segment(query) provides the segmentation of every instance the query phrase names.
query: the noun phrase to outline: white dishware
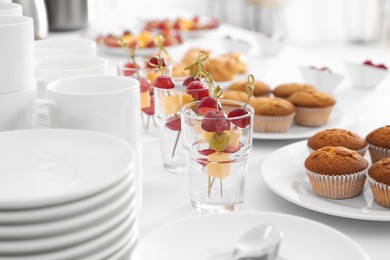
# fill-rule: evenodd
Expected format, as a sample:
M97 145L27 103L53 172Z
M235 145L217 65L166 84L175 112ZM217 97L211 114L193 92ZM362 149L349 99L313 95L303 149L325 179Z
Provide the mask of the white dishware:
M305 66L299 66L299 69L305 81L305 83L313 85L319 90L324 92L331 93L335 90L342 81L344 78L344 76L334 72L325 70L322 70Z
M48 99L44 99L36 100L34 105L38 108L43 107L49 107L49 124L51 128L65 128L89 130L106 133L115 136L124 140L136 148L140 145L139 110L140 95L138 80L127 77L107 76L81 76L58 80L51 83L47 86L47 93Z
M255 33L255 38L260 46L261 54L265 56L274 56L278 54L286 45L286 39L281 37L275 36L270 36L263 33Z
M22 16L22 6L18 4L14 3L12 3L0 2L0 16Z
M21 129L26 129L33 128L32 116L33 101L37 96L37 89L34 87L28 89L15 92L7 94L0 95L0 131L14 130Z
M88 212L94 212L100 208L107 206L107 204L112 202L124 194L126 190L132 189L130 185L134 185L134 175L131 174L127 177L116 184L101 192L89 197L69 203L56 205L49 207L10 211L2 211L0 215L0 225L13 224L9 226L25 225L35 223L52 222L65 218L70 218L84 214L88 214Z
M2 159L0 163L0 209L23 209L47 206L70 202L82 199L100 192L117 183L133 172L135 161L135 155L133 149L124 141L114 137L100 133L66 129L45 129L40 130L25 130L0 132L0 155Z
M70 55L68 56L62 56L48 57L40 59L35 62L35 74L37 82L38 92L38 98L46 98L46 90L47 84L55 80L60 79L66 78L74 76L91 75L108 75L108 67L109 61L103 58L94 56L82 56Z
M7 250L16 250L16 252L29 251L47 249L52 246L59 245L64 246L64 243L70 242L68 234L71 235L76 232L79 232L87 229L100 227L104 223L112 219L118 215L124 214L124 208L129 207L129 212L127 213L134 211L135 207L134 192L135 194L135 183L131 186L127 186L127 190L103 204L99 205L96 209L81 213L73 216L69 216L65 218L52 221L46 221L41 223L10 225L0 225L0 240L0 252L3 253ZM24 240L24 242L13 243L7 240L17 239ZM50 241L47 241L46 237L49 237ZM80 233L77 237L81 237Z
M0 3L12 3L12 0L0 0Z
M0 94L12 93L30 88L34 85L34 66L33 61L34 53L33 44L34 38L33 25L33 21L31 18L22 16L0 16L0 34L2 38L0 42L0 69Z
M354 87L362 89L373 89L387 76L389 71L385 69L378 68L373 66L365 65L362 63L345 62L346 67L350 78Z
M35 41L35 59L38 59L46 57L58 56L75 55L92 56L96 55L96 42L88 39L61 38L54 38L50 39Z
M142 239L136 252L134 259L151 260L159 259L182 260L217 259L216 257L227 252L231 252L237 239L250 229L263 224L271 223L276 226L282 231L284 235L279 254L280 259L319 260L343 260L347 259L366 260L370 259L366 252L353 240L336 229L312 220L285 214L262 212L244 212L242 213L210 215L190 218L174 222L157 229Z
M55 251L49 251L36 254L32 254L16 256L12 256L12 260L42 260L65 259L81 259L85 260L90 259L92 260L101 259L108 257L121 247L127 242L134 243L134 237L138 237L138 226L136 218L131 214L119 224L103 234L95 237L87 241L73 245L72 247L63 248Z
M95 224L85 225L81 228L73 230L73 232L56 234L55 236L31 239L20 237L21 240L13 240L7 239L0 242L0 255L15 254L34 254L43 253L49 251L54 251L77 244L85 242L104 234L127 219L134 222L137 215L134 205L129 204L129 200L127 200L122 202L120 210L113 211L111 217L105 221Z
M351 111L348 107L340 102L335 104L335 106L330 118L327 124L320 127L307 127L299 126L293 123L286 133L271 133L253 132L253 139L270 140L287 140L308 138L312 136L316 133L320 131L332 128L347 128L351 126L360 120L362 116L356 114L356 111Z
M390 221L390 217L389 210L376 204L367 182L361 195L352 198L339 200L326 199L318 196L313 192L312 187L305 171L304 162L309 154L307 147L307 141L301 141L281 148L272 153L263 163L262 168L262 174L265 184L274 192L283 198L293 203L312 210L323 213L347 218L380 221ZM280 158L283 158L283 163L280 163Z
M119 260L117 259L127 260L131 259L131 255L136 242L137 242L138 237L136 236L130 237L130 235L128 239L126 236L124 240L125 242L123 247L122 247L117 251L113 254L108 257L107 260Z
M134 148L136 156L136 175L138 200L141 206L142 200L142 150L140 134L140 88L138 80L129 77L107 76L82 76L58 80L50 83L47 87L47 99L39 99L35 101L34 107L34 111L37 111L47 107L49 111L48 114L50 128L64 128L88 130L100 132L115 136L127 142ZM38 118L36 112L34 112L36 119Z

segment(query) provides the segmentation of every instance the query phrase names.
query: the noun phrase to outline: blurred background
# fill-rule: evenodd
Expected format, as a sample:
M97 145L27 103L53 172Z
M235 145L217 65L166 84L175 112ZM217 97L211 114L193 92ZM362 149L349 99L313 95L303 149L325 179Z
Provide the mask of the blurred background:
M215 16L224 22L233 24L243 28L274 35L279 34L288 38L291 43L303 45L310 44L336 44L348 42L359 44L390 44L390 0L277 0L147 0L139 1L117 0L99 0L91 1L94 5L93 24L101 29L107 25L107 21L115 21L118 25L125 24L140 16L149 17L155 15L168 16L181 10L202 15Z

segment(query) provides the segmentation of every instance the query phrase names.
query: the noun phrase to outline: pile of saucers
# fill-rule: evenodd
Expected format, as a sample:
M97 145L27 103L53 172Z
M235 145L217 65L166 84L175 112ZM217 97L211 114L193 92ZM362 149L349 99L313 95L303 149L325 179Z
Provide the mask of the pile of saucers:
M57 129L19 131L0 132L0 259L28 260L63 259L128 259L138 238L137 210L135 196L134 164L135 160L133 149L124 142L111 136L88 131Z

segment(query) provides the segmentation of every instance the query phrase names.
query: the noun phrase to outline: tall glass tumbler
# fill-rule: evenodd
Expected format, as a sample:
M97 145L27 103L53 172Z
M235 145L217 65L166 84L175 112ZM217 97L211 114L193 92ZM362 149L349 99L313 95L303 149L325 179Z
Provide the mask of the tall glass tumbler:
M137 59L136 62L139 67L131 67L126 64L128 63L119 63L117 66L117 71L118 75L122 76L131 77L137 79L140 83L141 101L140 99L141 109L141 119L140 123L141 127L141 136L145 138L158 138L158 128L155 116L155 104L153 88L153 84L156 78L161 75L161 71L157 68L151 68L146 66L147 60L145 59ZM172 66L170 65L163 68L164 74L170 76L172 72Z
M248 105L245 108L246 113L240 116L230 116L225 119L228 124L224 131L220 132L210 132L204 130L205 125L216 125L222 123L214 118L206 118L197 112L197 106L199 102L194 102L186 105L181 109L183 146L187 161L187 171L189 175L189 183L190 197L192 206L197 212L206 213L234 211L239 209L244 200L245 188L245 182L247 171L247 158L251 155L252 145L253 123L254 108ZM221 100L222 111L226 116L233 110L238 109L244 109L244 103L230 100Z
M183 105L195 101L194 97L198 96L199 92L204 91L208 94L208 90L187 90L186 87L180 86L176 86L172 89L165 89L154 87L155 107L156 109L155 114L160 134L161 150L164 167L170 172L178 174L186 174L186 160L181 143L182 141L182 135L180 111Z

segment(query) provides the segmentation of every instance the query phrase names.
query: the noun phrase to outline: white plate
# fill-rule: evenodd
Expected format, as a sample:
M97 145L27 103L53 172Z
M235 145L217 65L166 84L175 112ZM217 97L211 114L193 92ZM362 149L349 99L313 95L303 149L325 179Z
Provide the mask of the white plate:
M94 219L94 211L86 217L82 216L74 219L61 221L57 223L50 223L48 228L45 231L50 228L55 229L59 229L59 232L53 236L44 237L42 238L30 239L19 237L20 240L13 240L5 239L0 242L0 254L21 254L42 253L48 251L58 250L58 249L85 242L110 230L121 222L131 213L133 220L136 218L136 205L134 199L134 191L133 191L126 194L115 202L95 213L99 216L103 213L109 213L104 220L97 221ZM73 230L69 233L60 233L65 231L60 228L56 227L56 225L72 226ZM73 228L78 225L78 221L82 222L83 225L76 229ZM22 236L23 230L22 226L17 229ZM34 232L39 233L39 229L32 229ZM43 228L47 226L42 223ZM11 226L8 230L12 230Z
M304 168L304 161L309 154L307 147L307 141L301 141L281 148L272 153L263 163L262 168L262 175L265 182L268 187L277 194L291 202L306 208L316 211L332 215L356 219L384 221L390 221L390 213L389 209L380 206L374 202L372 194L367 182L362 195L352 198L339 200L325 199L314 194L311 185ZM280 163L282 157L284 163Z
M132 241L134 237L138 237L138 227L137 222L134 217L135 212L134 212L120 223L108 231L101 235L93 238L83 243L75 244L71 247L66 248L42 254L31 254L23 256L12 256L11 260L42 260L65 259L81 259L85 260L89 259L93 260L106 258L112 254L128 241ZM0 258L3 259L1 255Z
M112 47L101 44L98 44L98 50L108 54L125 56L127 57L128 55L127 50L123 48L119 47ZM157 48L138 48L136 52L136 56L149 56L157 53L159 49ZM174 51L183 46L184 43L175 45L171 46L169 46L163 47L168 51L166 52L170 53Z
M127 143L111 136L94 132L78 130L60 129L41 129L37 130L24 130L5 132L0 133L0 158L3 158L0 162L0 209L21 209L41 207L70 202L90 196L104 190L125 178L130 173L134 174L134 164L135 158L133 150Z
M346 106L341 106L340 104L336 104L329 121L326 125L319 127L305 127L299 126L293 123L288 131L284 133L267 133L253 132L253 139L272 140L287 140L308 138L320 131L331 128L347 128L351 126L357 122L361 117L357 115Z
M0 211L0 226L6 224L27 224L47 222L71 217L93 211L105 205L125 192L125 190L129 189L129 184L133 182L134 175L130 175L122 181L106 190L90 197L70 203L58 205L50 207L12 211Z
M107 260L118 260L122 259L123 260L127 260L131 259L131 255L133 251L133 249L138 239L138 237L134 235L131 237L130 237L124 241L124 245L117 251L113 254L108 257Z
M0 225L0 239L7 241L7 239L17 239L25 241L18 242L15 248L21 246L26 250L42 250L36 248L46 248L50 245L63 245L65 239L67 243L72 241L68 238L75 232L77 233L88 229L96 227L101 224L110 220L123 211L123 207L127 206L130 200L132 208L135 208L135 188L133 187L127 186L125 191L93 210L88 211L82 214L55 221L33 224L11 225ZM11 247L14 245L11 241L4 243L0 242L0 252L2 252L2 246ZM26 240L32 238L43 238L41 239L34 239L33 243L29 243L33 240ZM50 242L47 242L46 237L50 236ZM32 245L30 249L30 244Z
M243 212L237 213L210 215L186 219L169 224L149 234L140 241L139 252L140 260L210 260L223 253L231 252L237 239L250 229L262 224L271 223L283 232L284 237L281 243L279 255L282 259L317 260L343 260L347 259L362 260L370 259L360 246L346 235L326 225L304 218L284 214L260 212Z

